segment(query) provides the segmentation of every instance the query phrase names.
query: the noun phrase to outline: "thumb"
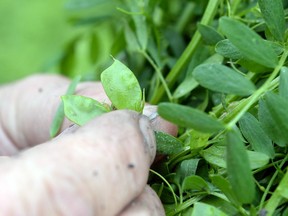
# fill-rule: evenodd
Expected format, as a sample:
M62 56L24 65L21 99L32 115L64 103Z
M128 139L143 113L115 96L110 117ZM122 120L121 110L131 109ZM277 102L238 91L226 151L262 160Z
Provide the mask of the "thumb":
M153 131L147 118L131 111L115 111L96 118L84 126L71 133L67 133L49 142L38 145L24 152L17 157L6 159L0 163L0 183L2 187L0 195L0 207L2 215L70 215L116 215L133 200L141 194L146 184L150 165L155 155L155 143Z

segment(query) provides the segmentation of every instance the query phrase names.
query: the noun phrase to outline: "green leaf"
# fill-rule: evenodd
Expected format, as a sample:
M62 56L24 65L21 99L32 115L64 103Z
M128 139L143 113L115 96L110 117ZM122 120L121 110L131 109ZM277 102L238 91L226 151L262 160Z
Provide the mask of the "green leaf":
M211 57L211 53L210 48L202 44L200 44L197 48L192 56L192 57L189 63L187 70L187 76L192 75L192 73L195 68L196 67L204 62Z
M271 196L266 203L265 208L266 211L267 209L268 215L286 215L288 214L283 214L284 212L280 214L275 214L276 210L276 208L282 204L283 204L283 201L286 202L287 198L288 200L288 186L287 188L288 182L288 173L286 169L286 172L284 176L282 178L276 189L277 190L274 190ZM285 198L286 200L284 200L282 199ZM287 212L286 210L285 212Z
M201 154L204 159L209 163L223 168L226 168L226 146L220 145L212 145L212 146L206 149L201 151Z
M258 0L258 3L262 14L268 28L276 40L280 41L284 41L285 32L286 28L285 17L283 5L282 0L272 0L274 1L268 0Z
M247 70L252 72L255 73L264 73L268 71L269 71L271 70L267 67L257 63L251 60L244 58L237 60L237 63Z
M255 186L253 176L250 168L249 159L245 147L240 138L238 134L234 131L228 131L226 135L227 149L227 167L228 179L237 198L241 203L250 203L254 200L256 189L255 191Z
M168 103L160 103L158 107L158 112L161 117L178 125L183 127L192 128L201 132L208 132L206 133L218 131L222 129L224 129L224 127L221 122L218 121L207 114L199 110L185 106L176 104Z
M226 146L220 145L214 145L210 147L202 151L201 150L201 154L206 161L211 164L224 168L226 168L227 159L226 156L227 155L226 150ZM246 150L249 160L250 164L250 168L251 170L263 167L264 166L269 163L269 158L270 157L265 154L258 152L257 152Z
M276 67L278 63L278 58L272 47L261 38L258 34L242 23L238 21L231 18L226 17L222 17L220 20L220 27L223 32L227 37L240 51L244 57L262 65L272 68Z
M190 147L191 150L198 149L202 148L208 145L208 141L211 135L212 134L207 133L203 133L195 130L189 130L191 131L187 132L188 137L185 142L185 145Z
M176 174L176 179L177 179L179 183L183 183L181 182L187 177L193 175L195 175L198 165L200 159L187 159L189 160L184 160L182 161L177 169Z
M202 178L200 176L194 175L192 175L187 177L183 180L182 187L182 191L186 191L190 190L195 191L209 191L209 186L207 182Z
M187 76L182 83L178 86L173 94L173 98L177 99L184 96L185 95L195 89L199 85L197 81L191 76Z
M135 51L141 50L140 49L140 47L135 35L132 31L129 25L127 24L125 27L125 32L124 30L125 38L128 50Z
M278 145L283 147L287 145L288 141L288 123L287 125L288 119L288 115L287 111L288 103L284 98L278 95L271 93L266 93L262 100L259 101L259 114L258 112L260 122L262 127L269 137Z
M173 98L177 99L185 95L193 90L199 86L199 84L195 79L193 76L194 69L198 64L199 66L198 61L196 66L195 61L192 60L191 63L188 68L188 72L184 80L176 89L173 95ZM220 55L216 53L205 60L204 63L215 63L222 64L223 60L223 57Z
M109 67L101 73L101 79L104 90L114 106L118 109L127 109L134 110L138 112L142 112L143 108L142 97L142 92L139 84L136 77L131 70L118 60L114 59L114 63Z
M288 67L282 67L281 70L280 74L279 91L280 96L287 100L288 98Z
M267 155L263 153L259 152L252 151L246 150L249 159L250 165L251 170L257 169L263 167L269 163L270 157Z
M159 131L155 131L155 134L157 146L157 152L161 154L174 154L179 153L182 149L183 151L183 144L178 139L174 137L169 134Z
M225 39L220 41L216 44L215 51L221 55L227 58L235 59L239 59L243 58L243 56L239 49L231 43L228 39Z
M136 33L140 46L141 44L141 49L144 50L147 48L148 40L148 34L146 22L146 17L143 15L133 15L133 19L136 27Z
M109 111L110 111L108 107L95 100L91 98L86 97L77 95L66 95L61 97L64 104L64 111L67 118L71 121L79 125L83 125L94 118Z
M200 24L197 24L198 31L199 31L204 41L209 45L214 45L220 41L224 39L224 37L220 34L213 28L211 26L205 25L198 23Z
M61 101L55 115L50 128L50 137L52 138L56 136L60 129L65 116L64 109L64 105L62 101ZM65 95L69 95L73 94L75 90L77 85L80 81L81 80L81 76L76 76L72 81L69 86L67 90Z
M144 15L144 11L143 2L139 1L138 2L132 1L127 1L129 5L130 9L134 14L132 14L132 19L133 19L136 31L136 35L142 50L144 50L147 48L148 40L148 33L146 21L146 17Z
M275 154L273 145L271 140L266 134L260 125L260 124L256 118L251 114L250 113L246 113L240 120L239 122L241 131L244 136L251 145L253 149L257 152L261 152L267 155L271 158L273 158Z
M192 216L199 216L203 215L208 216L228 216L228 215L217 208L211 205L210 205L203 203L197 202L194 204L194 208L193 211Z
M229 182L228 180L227 180L223 177L219 175L211 175L210 178L212 182L213 186L214 185L221 190L221 191L231 202L237 206L239 205L239 203L236 197L234 191L233 193L232 187Z
M195 68L193 75L197 82L201 85L211 90L223 93L239 95L242 96L246 96L252 94L256 89L253 83L242 75L231 69L223 65L217 64L202 64Z
M207 196L204 199L200 200L204 202L207 204L211 205L224 212L228 215L230 216L233 215L235 216L236 215L239 213L235 206L232 203L225 199L224 195L222 193L214 192L213 191L213 195ZM189 216L191 216L190 214Z
M277 193L281 194L282 197L286 199L288 199L288 186L287 188L288 182L288 173L286 170L286 172L283 178L282 178L280 183L276 189Z
M280 55L285 51L285 46L284 46L280 43L274 41L270 41L269 40L265 41L267 43L271 46L276 54L277 55L279 56Z
M151 186L154 191L158 191L160 188L161 192L159 195L159 198L160 196L162 202L167 203L173 203L174 201L174 197L172 193L171 192L170 188L167 187L159 184L152 184Z
M193 212L193 207L189 207L187 208L182 211L181 212L181 216L191 216Z

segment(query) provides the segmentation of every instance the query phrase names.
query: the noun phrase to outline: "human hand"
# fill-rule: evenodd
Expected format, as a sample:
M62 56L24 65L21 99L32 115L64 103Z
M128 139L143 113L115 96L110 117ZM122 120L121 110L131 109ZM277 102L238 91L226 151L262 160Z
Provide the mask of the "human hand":
M156 194L146 184L148 176L149 168L155 156L156 147L152 127L172 134L176 134L176 127L158 117L153 120L152 126L147 118L131 111L115 111L96 118L81 128L76 126L68 127L71 123L66 120L63 125L61 134L54 139L49 141L49 128L59 103L59 96L64 94L70 81L62 77L51 75L43 75L30 77L22 81L9 85L0 88L0 168L1 172L0 179L1 190L0 197L0 209L1 215L42 215L67 215L72 216L77 215L119 215L123 216L138 215L164 215L163 207ZM109 102L100 83L79 83L77 94L95 98L100 101ZM155 112L155 107L147 106L145 110L148 115Z

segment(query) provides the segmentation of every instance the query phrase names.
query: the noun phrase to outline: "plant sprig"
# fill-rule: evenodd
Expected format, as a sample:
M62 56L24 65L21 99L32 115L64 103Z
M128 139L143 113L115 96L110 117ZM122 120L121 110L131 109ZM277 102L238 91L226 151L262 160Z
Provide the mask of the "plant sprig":
M218 215L236 215L255 216L260 214L279 215L288 213L287 202L288 173L285 169L288 139L287 132L288 83L287 62L288 53L287 14L287 2L280 0L225 1L221 0L193 1L130 1L119 2L124 25L120 29L113 56L124 61L127 66L117 60L101 74L101 79L105 91L112 103L112 107L96 101L79 96L63 96L66 117L81 125L98 115L117 109L130 109L141 113L144 105L143 88L147 89L148 102L158 105L158 112L161 117L179 126L179 133L176 138L161 132L155 132L159 153L167 156L154 166L149 183L160 197L167 215L198 215L204 213L209 216Z

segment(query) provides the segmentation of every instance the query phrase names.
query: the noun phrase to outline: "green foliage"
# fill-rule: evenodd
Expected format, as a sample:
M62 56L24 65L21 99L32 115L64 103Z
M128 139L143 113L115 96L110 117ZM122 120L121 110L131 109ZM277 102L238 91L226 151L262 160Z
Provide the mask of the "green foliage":
M191 175L187 177L183 180L182 186L182 190L185 191L190 191L188 190L197 191L209 191L209 186L207 182L202 178L199 176L195 175Z
M204 41L209 45L214 45L218 43L220 41L224 39L222 35L217 32L216 30L209 26L201 24L197 24L198 30L203 38Z
M282 67L280 74L279 91L280 96L281 96L287 100L288 98L288 87L287 89L288 83L288 68L286 67Z
M288 119L288 115L286 109L288 107L288 103L285 99L278 95L271 93L267 93L261 101L260 100L259 107L259 119L263 128L267 134L274 142L280 146L286 146L288 142L288 134L283 131L287 131L288 127L287 123Z
M284 13L282 0L276 0L272 1L266 0L259 0L258 3L262 14L266 24L271 33L277 41L284 41L285 35L286 26L285 19L285 15Z
M101 73L101 80L104 90L114 106L118 109L127 109L134 110L138 112L142 112L144 104L142 101L142 92L138 82L132 71L119 61L115 59L113 64Z
M59 106L57 110L50 128L50 137L55 137L60 130L65 116L64 107L64 103L61 101ZM72 95L74 92L78 83L80 82L81 78L81 76L76 76L71 83L68 88L66 94L66 96Z
M177 170L176 177L177 181L180 183L181 183L188 177L196 174L197 166L198 168L199 159L189 159L187 160L183 160L180 164Z
M227 58L234 59L239 59L243 58L243 56L239 49L234 45L227 39L225 39L218 42L215 47L215 51L221 55Z
M272 47L268 44L254 31L242 23L234 19L226 17L222 17L220 20L220 27L223 32L232 43L238 48L245 58L253 61L265 66L273 68L277 65L278 60L277 56Z
M211 175L210 178L213 184L214 185L219 188L224 195L235 205L238 206L239 204L239 202L236 196L234 191L233 190L231 185L228 180L223 177L219 175Z
M253 83L235 71L234 71L229 68L219 64L203 64L194 69L193 74L194 78L204 87L214 91L217 91L222 93L233 94L244 96L252 94L255 90L255 87Z
M201 154L206 161L212 165L224 168L227 168L227 159L226 154L227 156L227 150L226 146L222 145L214 145L210 147L202 151L201 150ZM269 161L269 156L263 153L254 151L246 150L246 155L247 153L250 164L250 169L257 169L265 166Z
M275 154L271 139L265 133L257 119L251 114L247 112L241 119L239 122L241 130L243 135L251 145L252 148L257 152L261 152L267 155L271 158L273 158Z
M158 107L158 112L163 118L183 127L192 128L199 131L204 132L214 132L223 129L223 125L219 122L203 112L199 110L187 107L180 105L169 103L161 103Z
M77 124L82 126L83 125L92 119L96 117L109 111L110 111L109 106L108 107L93 99L82 96L76 95L65 95L67 96L62 96L62 100L64 104L64 111L67 118L71 121Z
M227 216L227 214L226 214L220 210L213 206L203 203L198 202L194 204L194 209L192 215L193 216L198 216L202 215L211 216Z
M160 197L168 216L177 215L260 215L267 210L269 215L284 215L287 211L287 190L288 184L285 166L287 162L287 120L288 95L287 60L287 26L288 6L286 1L252 0L203 0L166 1L162 0L69 0L66 5L67 17L74 31L60 54L54 56L46 71L56 70L67 76L83 75L84 80L102 80L105 91L112 102L112 107L103 106L103 101L96 101L78 96L63 96L67 117L81 125L97 115L115 109L131 109L142 113L144 102L142 91L144 88L147 102L158 105L158 112L161 117L178 125L180 130L176 138L159 131L155 132L158 153L166 155L153 168L148 182ZM110 54L118 59L109 67L111 61ZM78 115L73 119L71 110Z
M256 190L255 189L254 179L250 170L250 165L249 161L248 156L245 150L244 143L242 143L241 139L237 133L233 131L229 131L226 136L227 148L227 169L228 177L229 181L237 199L241 203L250 203L254 200Z
M132 71L119 61L114 58L114 63L104 71L101 75L101 79L103 87L105 91L113 106L118 109L128 109L136 111L141 113L145 104L142 100L142 92L138 82ZM52 138L60 128L64 117L64 113L69 120L79 125L83 125L92 119L100 115L110 111L109 105L102 104L96 100L89 98L83 96L71 95L80 79L81 78L76 77L69 87L65 96L62 96L63 103L61 103L56 114L55 119L52 125L51 129L53 136L51 134ZM172 140L172 137L167 135L162 134L160 140L164 139L167 140ZM121 80L121 84L117 81Z
M155 131L155 136L157 144L157 152L161 154L175 154L180 152L183 151L183 144L176 138L166 133L159 131Z

